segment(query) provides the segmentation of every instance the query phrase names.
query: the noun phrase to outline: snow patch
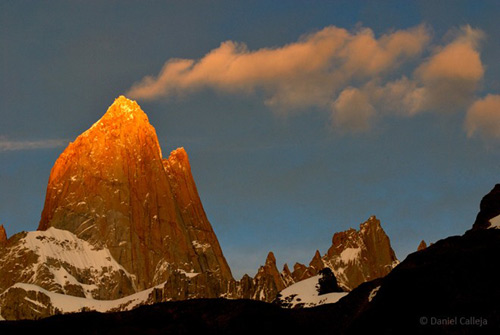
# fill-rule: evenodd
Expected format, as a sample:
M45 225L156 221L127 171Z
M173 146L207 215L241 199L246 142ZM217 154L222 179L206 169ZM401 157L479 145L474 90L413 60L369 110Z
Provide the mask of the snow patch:
M321 275L317 275L294 284L286 288L280 292L281 296L280 300L286 302L285 307L291 308L300 307L312 307L324 304L336 303L340 299L348 294L348 292L337 292L318 295L317 287L318 281Z
M186 271L182 269L178 269L177 271L187 277L190 278L191 278L195 277L200 274L199 273L193 272L186 272Z
M354 262L358 259L361 252L361 249L359 248L347 248L341 252L340 257L340 258L343 263Z
M487 228L490 229L500 229L500 215L497 216L489 220L489 221L491 225Z
M41 303L37 301L31 299L27 297L25 297L24 300L29 302L39 307L44 308L46 308L44 307L46 306Z
M200 249L204 252L205 252L212 246L210 244L206 243L201 243L198 241L193 239L192 244L195 249Z
M368 298L368 301L371 302L375 296L376 296L381 286L378 286L371 290L371 291Z

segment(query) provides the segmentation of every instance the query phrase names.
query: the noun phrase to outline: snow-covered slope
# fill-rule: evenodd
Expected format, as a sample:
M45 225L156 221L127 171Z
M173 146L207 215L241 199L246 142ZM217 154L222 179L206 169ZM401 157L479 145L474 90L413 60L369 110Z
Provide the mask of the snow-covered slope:
M87 298L122 296L135 293L134 284L134 276L130 274L113 258L108 249L104 248L97 248L68 231L57 229L52 227L45 231L36 231L18 234L0 255L0 264L2 264L2 275L0 279L0 293L17 283L33 284L52 292Z
M318 295L317 287L318 281L321 276L317 275L294 284L286 288L280 292L281 296L279 298L280 304L284 307L290 308L307 307L312 307L324 304L336 303L340 299L348 294L348 292L341 292L329 293L321 295Z

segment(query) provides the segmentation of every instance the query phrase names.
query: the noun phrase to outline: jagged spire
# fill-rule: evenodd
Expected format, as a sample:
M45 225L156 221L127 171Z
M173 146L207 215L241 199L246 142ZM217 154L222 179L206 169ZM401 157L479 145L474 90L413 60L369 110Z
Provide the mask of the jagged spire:
M272 264L276 265L276 259L273 252L271 251L270 251L267 256L265 264L267 265L271 265Z
M427 244L426 243L423 239L418 246L417 251L420 251L427 248Z
M3 225L4 224L0 225L0 245L2 245L6 244L7 240L7 236L6 231Z
M315 254L311 261L309 265L309 267L314 269L313 273L321 270L325 267L320 254L319 250L316 250Z

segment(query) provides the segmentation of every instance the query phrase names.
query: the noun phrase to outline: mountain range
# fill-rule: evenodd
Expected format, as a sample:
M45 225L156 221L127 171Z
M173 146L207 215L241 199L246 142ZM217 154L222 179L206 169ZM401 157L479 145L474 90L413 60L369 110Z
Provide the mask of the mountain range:
M159 302L206 298L249 299L271 302L286 288L318 276L324 267L332 269L341 287L348 292L365 282L386 276L399 263L379 220L374 215L360 225L359 230L351 229L333 234L331 246L324 255L317 250L308 265L296 263L291 271L287 264L279 272L274 254L270 252L254 278L244 275L239 281L234 278L201 202L192 174L188 156L184 148L174 149L167 158L163 157L156 133L147 116L137 103L120 95L96 123L70 143L56 161L50 173L41 219L36 231L18 233L8 238L4 228L0 225L0 318L9 320L38 319L58 314L92 310L101 312L124 311Z

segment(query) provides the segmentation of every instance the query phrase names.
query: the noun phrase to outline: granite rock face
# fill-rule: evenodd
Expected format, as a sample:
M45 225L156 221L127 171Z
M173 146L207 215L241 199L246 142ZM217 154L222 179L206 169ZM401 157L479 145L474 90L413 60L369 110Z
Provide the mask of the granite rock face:
M190 273L209 273L222 282L231 280L232 276L214 232L204 212L191 172L188 156L183 148L173 151L168 159L163 159L156 133L147 116L135 102L121 96L115 100L104 116L66 148L56 162L50 174L45 203L39 227L39 231L53 227L70 231L80 238L98 247L106 247L116 261L136 278L136 289L142 290L166 281L175 271L180 270Z

